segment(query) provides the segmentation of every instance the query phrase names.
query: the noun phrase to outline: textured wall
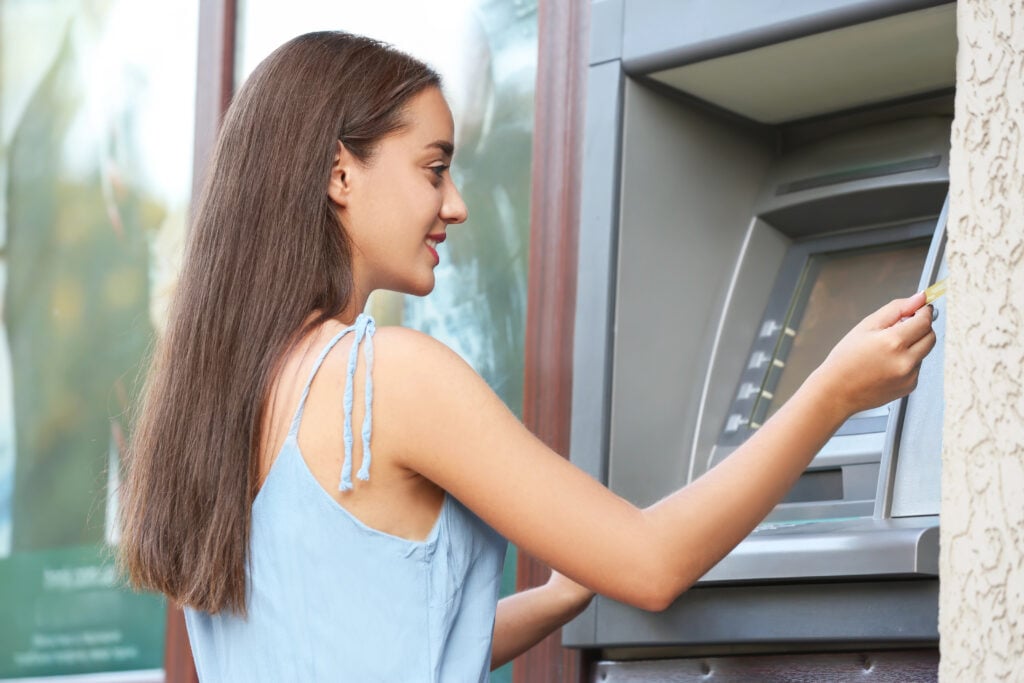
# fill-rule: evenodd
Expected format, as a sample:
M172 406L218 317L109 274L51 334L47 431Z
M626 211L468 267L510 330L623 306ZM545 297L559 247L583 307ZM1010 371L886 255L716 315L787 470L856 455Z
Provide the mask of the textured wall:
M952 197L949 231L949 294L945 376L946 404L944 432L940 614L941 681L1024 681L1024 340L1024 103L1024 0L960 0L958 10L959 47L955 120L952 141L951 187Z

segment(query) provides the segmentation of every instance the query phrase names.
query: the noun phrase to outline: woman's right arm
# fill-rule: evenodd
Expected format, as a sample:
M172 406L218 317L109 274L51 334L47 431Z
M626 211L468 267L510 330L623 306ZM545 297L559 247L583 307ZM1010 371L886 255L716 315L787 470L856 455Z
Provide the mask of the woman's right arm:
M778 503L833 432L853 413L903 396L915 387L918 365L934 344L929 310L921 294L886 305L853 329L791 399L741 447L702 477L646 509L638 509L549 449L524 427L472 369L446 347L428 337L408 330L384 328L378 332L376 346L374 451L390 453L399 464L437 483L515 544L581 584L611 598L648 610L662 610L736 546Z

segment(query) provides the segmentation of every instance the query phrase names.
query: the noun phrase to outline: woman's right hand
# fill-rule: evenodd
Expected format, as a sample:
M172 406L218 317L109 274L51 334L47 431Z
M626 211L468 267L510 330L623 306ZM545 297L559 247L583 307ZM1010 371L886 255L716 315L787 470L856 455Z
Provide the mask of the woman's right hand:
M841 340L814 374L827 385L849 415L887 403L910 393L916 386L921 361L934 346L936 339L932 326L932 308L925 305L925 297L922 292L911 297L892 301L865 318Z
M559 600L563 604L567 606L566 610L574 616L586 608L594 597L594 592L553 569L546 586Z

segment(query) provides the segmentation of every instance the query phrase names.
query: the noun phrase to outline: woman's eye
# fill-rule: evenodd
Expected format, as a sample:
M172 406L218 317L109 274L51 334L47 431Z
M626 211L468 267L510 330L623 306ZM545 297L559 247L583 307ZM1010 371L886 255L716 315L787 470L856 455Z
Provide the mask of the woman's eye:
M443 176L445 172L449 169L449 165L445 165L441 165L433 166L429 167L432 172L439 178Z

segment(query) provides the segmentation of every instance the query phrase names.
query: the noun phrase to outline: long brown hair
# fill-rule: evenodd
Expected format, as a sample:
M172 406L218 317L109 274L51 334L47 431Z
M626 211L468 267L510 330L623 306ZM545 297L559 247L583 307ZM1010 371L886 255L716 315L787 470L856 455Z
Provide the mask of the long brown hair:
M164 593L179 603L212 613L225 610L246 614L246 579L252 502L256 496L262 421L277 362L306 330L343 312L352 297L350 245L326 192L338 139L363 163L369 163L381 138L402 128L404 108L413 95L440 84L438 75L422 63L377 41L339 32L319 32L299 36L280 47L259 65L237 94L226 115L190 229L182 271L169 314L167 332L157 345L127 456L122 499L121 564L135 587Z

